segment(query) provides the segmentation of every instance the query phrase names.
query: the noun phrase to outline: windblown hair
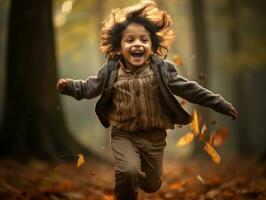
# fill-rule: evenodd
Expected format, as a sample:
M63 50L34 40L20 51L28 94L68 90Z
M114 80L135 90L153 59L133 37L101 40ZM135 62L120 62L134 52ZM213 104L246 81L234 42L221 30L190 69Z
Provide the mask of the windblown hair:
M103 22L103 26L101 30L101 38L100 51L106 54L106 57L113 59L118 58L122 55L119 54L120 48L120 44L123 32L130 23L137 23L145 27L145 28L150 34L152 45L152 49L155 54L163 58L167 56L168 51L175 37L173 31L169 28L172 23L172 17L164 11L159 9L154 1L147 1L142 0L141 2L135 5L123 8L124 9L113 9L109 17Z

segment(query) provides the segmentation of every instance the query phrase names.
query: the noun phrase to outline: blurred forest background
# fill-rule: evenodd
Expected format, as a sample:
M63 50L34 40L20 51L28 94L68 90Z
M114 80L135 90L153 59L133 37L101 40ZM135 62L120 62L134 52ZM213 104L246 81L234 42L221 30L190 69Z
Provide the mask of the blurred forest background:
M50 160L56 160L64 155L74 155L82 153L91 159L107 160L110 156L109 137L109 130L104 129L96 117L94 110L97 99L77 101L71 97L61 96L56 92L56 81L60 78L86 79L89 75L95 75L97 71L105 61L105 56L101 54L98 48L101 23L112 9L131 5L139 1L133 0L32 0L23 1L1 0L0 5L0 155L4 157L14 156L23 160L31 158ZM266 139L266 97L265 87L266 83L266 2L259 0L215 0L155 0L159 7L165 9L173 18L173 29L176 35L176 39L169 53L167 58L177 63L180 74L190 79L198 82L215 93L219 93L234 105L239 112L239 118L234 121L230 118L201 107L188 103L184 104L185 109L191 112L195 109L200 112L200 120L201 126L205 123L208 129L208 135L222 127L228 128L230 134L225 144L217 150L221 156L222 161L228 157L251 157L258 161L265 161ZM176 147L176 143L180 137L189 131L189 126L168 131L166 157L168 161L186 158L196 155L201 155L204 147L198 142L182 147Z
M109 136L99 122L94 112L96 99L88 101L84 100L79 102L70 97L60 96L60 101L55 90L56 81L59 77L79 79L85 79L90 75L94 75L105 61L105 57L99 51L99 34L101 23L109 13L111 9L130 5L138 1L110 0L66 0L42 1L35 3L29 0L23 3L18 1L2 0L0 6L0 102L1 138L6 137L9 145L7 152L21 152L21 148L27 153L26 147L45 138L47 143L51 140L60 141L65 135L58 132L67 132L85 146L91 148L101 154L106 154L109 148ZM266 142L265 104L266 58L266 18L264 10L266 4L262 1L232 0L204 1L190 0L156 0L157 4L162 8L168 11L173 18L173 28L176 35L176 40L169 53L167 58L175 62L176 57L181 58L183 63L178 69L182 75L201 84L216 93L220 93L237 108L240 114L236 121L204 108L200 108L190 104L183 105L188 110L198 109L202 113L203 121L211 132L222 126L228 127L230 131L230 136L225 146L221 149L221 153L229 153L239 155L253 155L259 158L265 152ZM185 148L177 149L175 144L182 134L187 133L188 127L169 131L167 151L167 155L174 156L188 156L195 153L191 145ZM53 149L44 147L44 151ZM216 121L215 126L211 121ZM58 139L50 139L56 136Z
M58 132L67 132L85 146L91 148L100 154L108 153L109 141L108 131L103 128L97 119L94 110L96 99L88 101L84 100L79 102L69 97L61 96L59 101L55 88L56 80L60 77L79 79L85 79L90 75L94 75L105 61L105 57L99 51L99 32L101 23L113 8L128 6L138 1L110 0L66 0L42 1L35 3L29 0L23 3L18 1L2 0L0 6L0 95L0 116L2 131L0 137L7 139L5 153L16 152L25 155L35 148L24 150L39 140L46 141L47 146L52 139L57 144L63 138L65 133ZM173 18L173 28L176 34L176 40L169 53L167 59L174 60L181 57L183 65L178 68L181 74L191 80L195 80L216 93L220 93L237 108L240 114L236 121L209 110L188 104L183 106L188 110L196 109L203 113L203 122L210 128L210 132L222 126L228 127L230 131L230 138L220 152L241 155L253 155L259 157L265 153L266 141L265 132L266 128L265 113L266 49L265 2L259 1L218 0L220 1L174 0L165 1L157 0L157 4L162 8L168 11ZM194 153L192 144L188 148L176 149L175 144L181 135L187 132L188 127L169 130L167 154L171 156L183 155L188 156ZM41 150L52 152L53 148L45 147ZM215 126L211 125L215 121Z

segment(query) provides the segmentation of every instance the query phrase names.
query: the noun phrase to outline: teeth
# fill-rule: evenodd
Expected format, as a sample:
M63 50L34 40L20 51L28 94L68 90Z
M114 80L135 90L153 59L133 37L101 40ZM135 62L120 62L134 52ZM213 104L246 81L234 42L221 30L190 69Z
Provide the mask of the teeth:
M143 51L139 50L135 51L131 51L131 53L143 53Z

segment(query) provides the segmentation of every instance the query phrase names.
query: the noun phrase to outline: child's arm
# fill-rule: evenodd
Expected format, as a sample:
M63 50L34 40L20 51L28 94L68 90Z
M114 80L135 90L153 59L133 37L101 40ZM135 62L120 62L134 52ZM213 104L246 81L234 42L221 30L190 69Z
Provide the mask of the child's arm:
M238 113L236 109L219 94L214 94L210 91L205 88L204 88L197 83L193 81L190 81L183 77L179 75L178 74L174 64L170 62L169 61L168 68L168 85L170 89L174 94L183 98L189 101L189 102L197 104L211 108L216 111L226 115L228 115L235 119L238 117Z
M104 66L98 71L97 76L90 76L86 81L82 80L64 79L60 79L57 83L57 90L62 94L71 96L77 99L78 100L80 100L84 98L90 99L100 95L103 86L104 78L106 70L106 66Z

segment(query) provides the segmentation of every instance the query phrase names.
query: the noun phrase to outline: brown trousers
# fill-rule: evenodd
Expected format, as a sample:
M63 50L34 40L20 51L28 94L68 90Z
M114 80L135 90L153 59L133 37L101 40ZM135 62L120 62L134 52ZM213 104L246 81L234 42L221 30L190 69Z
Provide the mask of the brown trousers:
M111 136L111 147L113 155L115 159L115 185L114 190L117 200L137 200L138 188L139 188L148 193L156 192L160 187L162 183L162 165L163 159L164 149L166 145L166 131L160 129L154 130L133 132L129 133L112 127Z

